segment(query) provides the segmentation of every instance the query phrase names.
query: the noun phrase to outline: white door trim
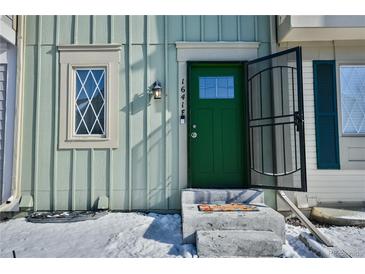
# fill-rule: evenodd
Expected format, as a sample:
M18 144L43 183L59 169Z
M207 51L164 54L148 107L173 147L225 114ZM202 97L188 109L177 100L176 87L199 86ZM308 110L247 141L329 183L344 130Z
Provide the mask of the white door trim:
M187 106L187 97L188 93L187 84L187 61L246 61L254 59L258 57L258 49L261 43L257 42L176 42L178 68L179 112L179 118L183 112L185 115L185 123L180 122L179 129L179 188L182 189L187 188L188 184L188 178L187 169L188 165L187 160L188 153L187 146Z

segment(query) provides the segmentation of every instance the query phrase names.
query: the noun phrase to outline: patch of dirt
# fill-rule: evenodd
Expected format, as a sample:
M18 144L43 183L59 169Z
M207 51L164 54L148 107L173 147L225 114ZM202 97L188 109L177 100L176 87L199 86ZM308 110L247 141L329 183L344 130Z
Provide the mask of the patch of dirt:
M305 227L298 218L294 217L289 217L291 218L286 218L286 223L294 226Z
M301 227L305 227L302 223L299 218L295 217L290 217L285 219L286 223L291 225ZM318 228L329 228L334 226L332 225L319 223L314 220L309 220Z

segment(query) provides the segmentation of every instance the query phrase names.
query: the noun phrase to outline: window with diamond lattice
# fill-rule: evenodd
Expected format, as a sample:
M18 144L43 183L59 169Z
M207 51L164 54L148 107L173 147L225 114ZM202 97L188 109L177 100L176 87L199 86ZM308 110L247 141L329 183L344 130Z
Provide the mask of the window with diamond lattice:
M340 67L341 96L342 120L342 131L344 134L359 135L365 134L365 65L344 65Z
M75 70L76 75L75 112L75 135L105 135L105 68L79 68Z
M119 63L121 46L116 44L110 44L106 45L64 45L58 46L60 56L59 60L60 64L59 105L59 141L58 146L60 149L97 148L117 148L119 144Z

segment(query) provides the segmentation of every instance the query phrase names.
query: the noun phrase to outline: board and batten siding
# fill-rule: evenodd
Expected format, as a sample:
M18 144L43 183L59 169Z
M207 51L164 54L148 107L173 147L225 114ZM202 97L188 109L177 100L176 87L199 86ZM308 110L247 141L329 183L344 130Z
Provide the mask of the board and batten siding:
M5 136L5 123L6 101L6 91L7 83L6 85L7 75L7 65L5 64L0 64L0 189L1 187L0 194L0 201L2 201L3 180L4 168L4 154L5 150L4 148L5 142L4 144Z
M180 190L185 187L179 183L179 161L178 72L175 41L260 41L258 56L262 56L270 53L270 41L269 16L26 16L26 25L23 132L21 155L21 187L23 197L32 195L34 210L83 210L95 208L98 197L109 197L109 209L116 210L153 209L180 209ZM119 147L115 149L58 149L59 77L59 56L57 45L80 44L121 44L119 83ZM166 95L162 100L147 99L145 90L157 79L161 81Z
M323 169L318 169L317 166L316 143L314 105L313 76L313 67L312 60L303 60L303 84L305 123L306 158L307 163L308 197L311 197L321 203L350 202L365 201L365 170Z

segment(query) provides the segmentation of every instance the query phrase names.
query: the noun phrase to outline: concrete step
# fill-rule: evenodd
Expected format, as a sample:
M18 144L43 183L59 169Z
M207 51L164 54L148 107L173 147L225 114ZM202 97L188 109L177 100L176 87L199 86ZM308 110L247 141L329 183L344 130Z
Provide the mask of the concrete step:
M282 255L282 239L273 232L267 231L237 230L215 230L213 231L197 231L197 252L199 257L204 257L208 258L217 257L276 257Z
M196 232L200 230L250 230L271 231L275 233L284 243L285 239L285 224L284 217L279 213L263 204L257 206L258 211L245 212L243 211L221 212L203 212L198 210L198 204L203 203L250 203L249 201L257 203L263 201L263 192L255 190L208 190L191 189L182 191L182 217L183 239L183 243L196 244Z
M196 231L213 230L249 230L272 231L284 242L285 240L285 224L284 217L279 213L268 207L258 207L259 211L243 212L245 211L219 212L212 212L210 213L199 211L197 204L184 204L182 210L183 241L183 242L188 243L195 244L195 237Z

